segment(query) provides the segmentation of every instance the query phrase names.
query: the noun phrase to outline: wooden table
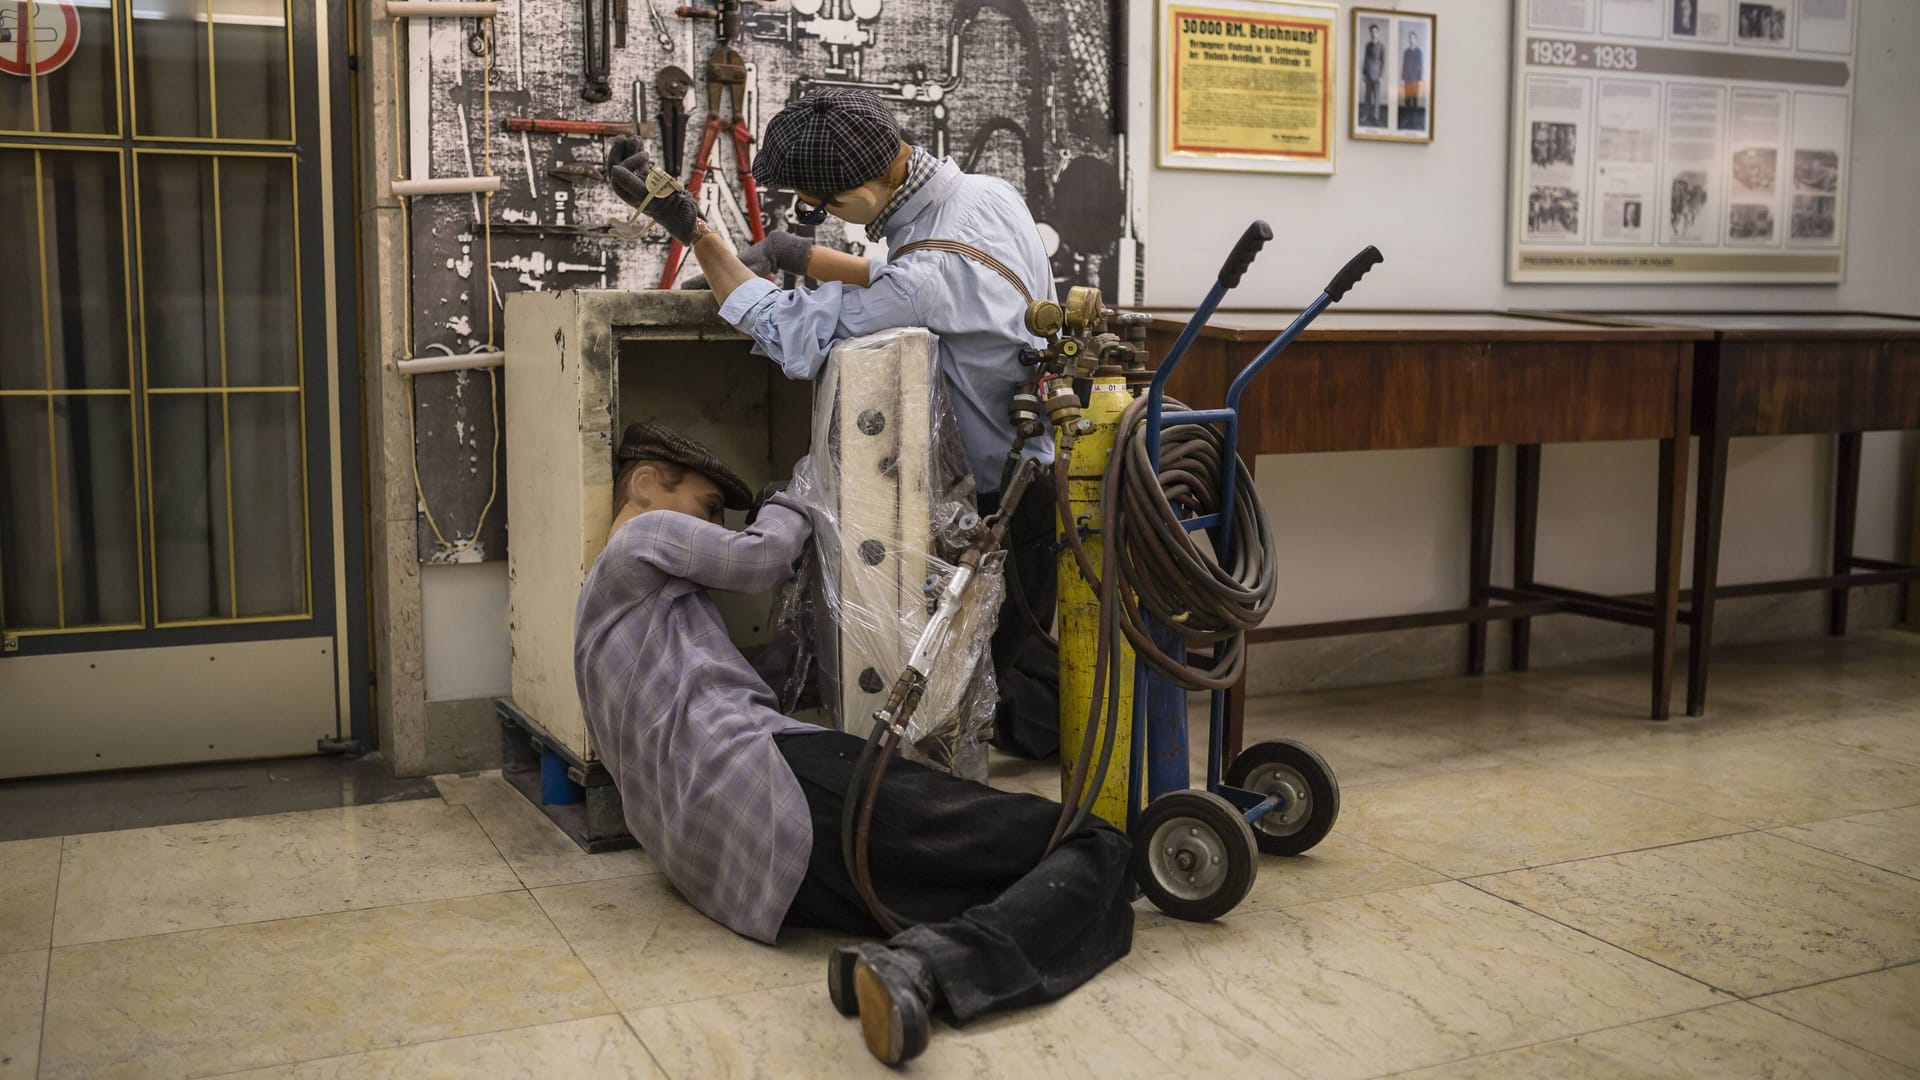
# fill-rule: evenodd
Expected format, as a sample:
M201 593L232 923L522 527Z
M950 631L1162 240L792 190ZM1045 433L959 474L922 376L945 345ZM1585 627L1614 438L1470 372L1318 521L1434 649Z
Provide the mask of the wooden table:
M1326 313L1252 382L1242 401L1240 453L1252 464L1260 454L1471 447L1472 493L1468 605L1460 609L1261 628L1248 634L1253 643L1444 625L1468 625L1468 671L1484 672L1488 621L1513 620L1515 667L1527 667L1530 618L1565 611L1653 630L1651 716L1668 716L1681 561L1694 346L1712 332L1692 327L1602 324L1544 316L1482 312L1335 312ZM1659 440L1657 534L1651 559L1655 588L1647 609L1533 579L1541 444L1639 439ZM1291 321L1292 312L1217 312L1171 379L1169 393L1196 408L1221 407L1229 380ZM1514 585L1505 589L1490 582L1498 446L1517 446ZM1155 312L1149 345L1157 362L1186 321L1187 312ZM1230 758L1241 747L1244 683L1232 695L1224 752Z
M1846 634L1850 590L1864 586L1920 580L1920 566L1855 556L1854 534L1859 498L1862 432L1920 428L1920 318L1866 313L1667 312L1631 313L1555 312L1552 317L1581 319L1604 325L1685 325L1712 333L1695 345L1693 431L1700 439L1693 583L1680 618L1690 626L1687 713L1704 713L1715 602L1721 599L1809 591L1829 592L1829 633ZM1729 442L1734 437L1832 433L1837 441L1830 574L1796 579L1723 585L1718 580Z

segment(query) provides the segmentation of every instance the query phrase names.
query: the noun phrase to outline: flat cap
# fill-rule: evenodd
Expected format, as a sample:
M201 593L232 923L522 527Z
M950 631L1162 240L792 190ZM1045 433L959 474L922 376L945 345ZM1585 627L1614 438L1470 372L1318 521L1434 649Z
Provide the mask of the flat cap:
M706 475L722 491L727 509L742 511L751 509L753 502L752 492L741 478L704 447L660 425L649 422L635 422L627 427L615 455L616 474L623 462L639 460L658 460L680 465Z
M829 195L855 188L884 174L898 153L901 142L900 124L891 109L874 93L857 89L821 88L787 105L767 124L750 171L761 186L796 189L820 195Z

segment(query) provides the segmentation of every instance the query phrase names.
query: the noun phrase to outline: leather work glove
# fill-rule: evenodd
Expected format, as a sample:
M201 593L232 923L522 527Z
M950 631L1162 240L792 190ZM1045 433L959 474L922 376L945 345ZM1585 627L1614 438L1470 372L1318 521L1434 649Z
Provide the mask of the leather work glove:
M777 270L805 278L815 242L787 232L774 232L739 252L738 258L754 274L764 276ZM682 283L682 289L703 289L709 287L705 275L697 275Z
M643 149L640 140L632 136L618 136L613 139L608 150L605 167L608 180L617 195L629 205L638 208L645 204L644 213L662 226L669 235L684 245L691 245L696 224L704 219L693 196L680 189L667 196L650 199L645 177L653 166L650 157Z

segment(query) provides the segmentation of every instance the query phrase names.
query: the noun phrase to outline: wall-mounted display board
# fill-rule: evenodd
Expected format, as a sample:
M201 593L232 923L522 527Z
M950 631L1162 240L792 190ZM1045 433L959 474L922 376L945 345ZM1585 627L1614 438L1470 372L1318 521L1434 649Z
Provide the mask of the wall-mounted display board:
M1515 282L1835 283L1843 279L1856 0L1516 0L1508 277Z
M1328 174L1334 171L1335 135L1332 128L1338 58L1335 37L1339 9L1331 4L1279 2L1275 0L1159 0L1159 165L1165 167Z

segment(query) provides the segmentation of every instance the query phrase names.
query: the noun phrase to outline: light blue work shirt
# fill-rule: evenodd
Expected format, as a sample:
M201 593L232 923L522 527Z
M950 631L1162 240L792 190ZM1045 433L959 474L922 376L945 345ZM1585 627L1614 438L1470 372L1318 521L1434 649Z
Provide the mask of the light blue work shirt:
M891 328L923 327L935 333L960 437L981 493L997 492L1014 435L1007 404L1032 381L1033 371L1019 364L1020 349L1043 344L1025 329L1025 300L1001 274L965 256L941 251L921 251L873 267L865 289L830 281L814 289L780 290L759 277L735 289L720 310L721 317L755 339L755 351L772 358L791 379L811 379L820 371L834 343ZM960 241L980 248L1013 269L1035 298L1053 298L1051 267L1033 217L1016 189L998 178L966 174L948 157L931 180L890 216L883 229L890 251L922 239ZM1049 439L1028 442L1027 455L1051 462L1053 449Z

